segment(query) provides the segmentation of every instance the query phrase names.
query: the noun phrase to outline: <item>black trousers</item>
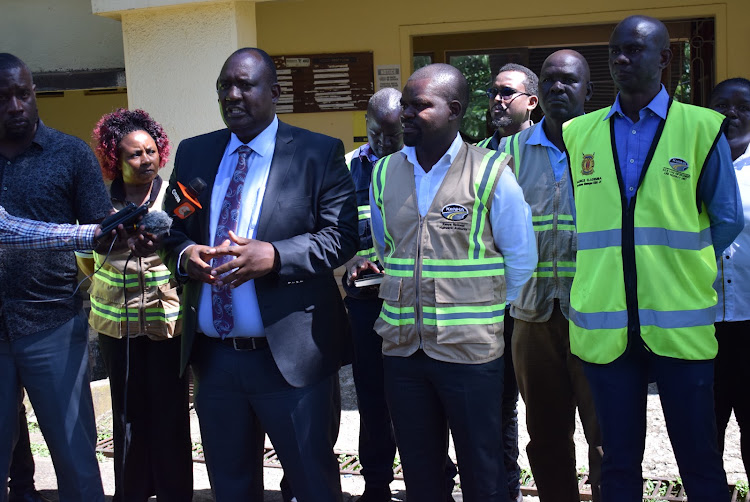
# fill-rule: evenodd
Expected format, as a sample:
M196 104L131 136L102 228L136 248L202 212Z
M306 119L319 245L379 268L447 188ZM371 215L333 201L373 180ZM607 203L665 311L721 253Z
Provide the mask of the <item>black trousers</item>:
M518 461L519 454L518 433L518 417L517 406L519 395L519 388L515 373L511 347L514 327L514 320L509 314L509 309L506 308L504 326L504 341L505 345L504 356L504 368L503 391L501 409L501 422L503 441L503 453L508 485L509 499L515 501L521 489L520 480L521 471Z
M156 495L160 502L191 502L193 493L192 458L189 412L188 379L179 375L180 337L162 341L153 341L144 336L130 339L129 372L126 392L125 386L126 364L126 338L118 339L99 334L100 348L110 380L113 414L113 426L115 453L115 473L116 487L113 502L145 502L152 495ZM130 442L125 452L126 436Z
M369 299L357 299L347 296L345 300L352 330L354 353L352 368L360 416L359 456L362 467L362 473L367 485L380 486L388 485L393 480L393 463L396 450L396 443L385 397L383 373L382 339L373 330L373 326L380 313L382 301L377 298Z
M345 301L352 331L354 353L352 368L360 418L359 457L366 486L385 487L393 480L393 466L396 450L396 442L385 394L382 346L382 338L372 329L381 311L382 302L379 298L359 299L347 296ZM452 460L447 457L444 478L447 494L451 493L455 484L454 479L458 471Z
M715 374L714 387L715 410L718 436L719 451L724 452L725 432L733 409L741 433L740 444L742 457L747 476L750 471L750 403L747 398L747 391L750 386L750 374L747 369L746 357L750 350L750 321L740 321L736 322L721 322L715 324L719 347L714 367Z
M409 502L432 502L446 500L448 494L443 479L446 468L449 428L453 436L460 473L463 500L467 502L508 502L507 477L504 464L501 425L501 406L503 387L503 358L481 364L460 364L438 361L427 356L421 349L409 357L384 356L386 394L402 463Z

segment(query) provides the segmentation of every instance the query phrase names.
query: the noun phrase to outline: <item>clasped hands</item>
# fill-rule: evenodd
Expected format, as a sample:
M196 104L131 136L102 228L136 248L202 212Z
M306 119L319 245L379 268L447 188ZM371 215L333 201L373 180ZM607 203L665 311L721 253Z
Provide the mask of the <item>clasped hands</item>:
M232 289L250 280L266 275L274 269L275 257L275 249L271 243L237 236L234 232L230 231L229 238L219 246L192 245L186 248L182 259L184 270L190 278L211 284L222 285L229 285ZM233 256L233 259L219 266L212 266L212 259L222 256Z

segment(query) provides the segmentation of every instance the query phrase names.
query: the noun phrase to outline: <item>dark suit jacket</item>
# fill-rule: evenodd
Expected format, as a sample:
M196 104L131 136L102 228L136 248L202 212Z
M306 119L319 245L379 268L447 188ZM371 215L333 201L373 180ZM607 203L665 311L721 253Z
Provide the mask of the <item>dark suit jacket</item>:
M342 352L349 337L346 313L332 271L354 255L358 244L356 199L353 184L345 164L343 146L340 140L288 125L280 122L258 226L257 239L272 242L280 257L280 270L254 280L262 319L272 355L281 373L290 385L297 387L309 385L337 371L341 364ZM198 198L203 208L184 220L175 217L171 233L158 253L174 274L180 252L193 243L212 245L213 236L209 236L209 205L216 172L230 138L230 131L225 129L181 141L179 145L165 203L165 210L171 214L176 204L170 194L180 181L184 186L196 177L202 177L208 185ZM188 280L183 291L182 371L188 364L197 326L197 303L201 286L200 281Z

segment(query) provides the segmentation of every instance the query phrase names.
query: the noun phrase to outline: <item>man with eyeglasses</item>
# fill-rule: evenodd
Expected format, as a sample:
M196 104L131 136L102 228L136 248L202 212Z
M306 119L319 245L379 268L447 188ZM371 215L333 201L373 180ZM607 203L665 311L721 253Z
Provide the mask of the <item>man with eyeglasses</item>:
M529 128L534 125L529 116L538 104L538 77L529 69L521 65L511 63L503 66L495 79L494 86L487 90L489 109L495 131L491 137L479 142L478 146L498 151L502 139ZM505 466L508 477L508 490L511 500L522 500L520 478L521 470L517 460L519 456L517 406L519 390L515 374L511 348L514 323L513 319L509 314L509 303L506 309L504 338L507 349L505 357L504 382L502 412L502 424Z
M533 125L531 114L538 104L538 78L530 69L518 64L510 63L501 67L492 87L486 91L489 99L489 111L491 118L491 124L495 131L491 137L478 143L479 146L491 149L497 149L501 138L515 134Z

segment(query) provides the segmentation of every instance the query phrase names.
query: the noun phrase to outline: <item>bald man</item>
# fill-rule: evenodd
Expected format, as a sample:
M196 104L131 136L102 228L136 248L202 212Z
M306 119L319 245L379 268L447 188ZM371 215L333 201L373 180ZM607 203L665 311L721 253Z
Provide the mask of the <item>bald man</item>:
M575 229L573 223L572 191L562 136L562 123L584 113L584 105L594 93L587 62L577 51L563 50L552 54L544 61L540 75L539 102L545 115L541 122L500 141L499 150L513 155L516 176L532 211L540 261L531 279L525 285L509 310L515 321L512 352L518 384L526 406L526 423L530 438L527 453L541 501L578 502L579 498L574 435L576 407L578 408L589 445L589 466L593 501L600 501L601 438L589 387L584 375L581 361L570 354L568 325L570 288L575 270Z
M369 100L366 117L368 143L346 154L346 161L355 184L359 219L359 247L356 256L346 264L346 272L342 281L346 294L345 301L352 331L354 353L352 368L360 416L359 457L365 482L365 490L358 502L387 502L391 500L389 485L393 478L393 462L396 450L396 444L384 391L381 340L372 328L380 312L382 301L378 297L378 286L356 287L353 281L364 275L382 272L372 242L370 227L369 192L373 166L379 159L398 151L403 147L403 134L400 118L400 91L392 88L385 88L375 93Z
M716 259L743 228L743 217L729 146L722 132L723 116L717 112L672 101L661 83L662 72L670 63L669 34L662 22L646 16L631 16L616 25L609 42L609 68L619 93L613 106L569 121L563 129L575 195L577 242L577 268L571 289L570 336L571 352L581 358L591 389L603 436L602 497L608 502L641 500L646 404L649 380L656 381L680 473L690 502L729 501L726 477L718 450L713 405L713 360L718 350L713 325L717 297L712 285L717 273Z
M515 299L522 284L530 277L537 259L529 207L511 171L506 169L510 156L463 143L458 128L469 100L468 84L462 74L451 65L435 64L416 71L408 80L401 99L405 148L377 163L372 174L371 203L373 240L386 272L379 292L384 304L374 329L383 339L386 396L402 461L409 502L431 502L445 500L447 493L443 478L450 425L461 470L463 501L508 501L500 423L503 382L503 323L506 300Z

